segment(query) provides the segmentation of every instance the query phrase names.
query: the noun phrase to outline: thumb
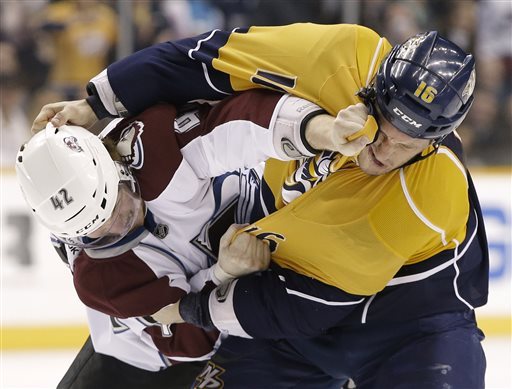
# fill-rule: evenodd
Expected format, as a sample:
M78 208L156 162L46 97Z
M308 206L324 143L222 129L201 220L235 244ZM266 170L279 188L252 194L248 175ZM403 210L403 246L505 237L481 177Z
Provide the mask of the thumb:
M375 137L376 133L378 129L378 125L374 116L369 114L365 122L363 128L357 132L347 137L347 141L352 141L364 135L365 136L370 140L373 141Z
M340 147L340 151L343 155L348 156L353 156L359 154L366 145L370 142L367 136L365 135L364 135L352 141L347 143L341 146Z

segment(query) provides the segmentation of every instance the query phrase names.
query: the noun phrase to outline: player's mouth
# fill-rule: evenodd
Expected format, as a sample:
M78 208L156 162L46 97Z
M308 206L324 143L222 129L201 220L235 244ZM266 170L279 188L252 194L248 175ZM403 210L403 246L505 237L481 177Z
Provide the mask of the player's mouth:
M383 168L385 165L379 161L375 155L374 151L372 146L369 147L369 152L372 162L379 167Z

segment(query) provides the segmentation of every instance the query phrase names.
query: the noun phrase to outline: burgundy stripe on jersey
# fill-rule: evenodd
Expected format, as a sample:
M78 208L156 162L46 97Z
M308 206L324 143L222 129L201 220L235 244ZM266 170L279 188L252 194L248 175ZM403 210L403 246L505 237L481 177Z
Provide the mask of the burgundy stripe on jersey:
M176 112L174 106L167 104L159 104L132 118L122 120L108 136L116 140L130 127L132 122L139 122L143 125L137 125L137 134L132 141L134 150L139 148L139 155L142 160L137 162L134 174L138 181L141 190L142 198L146 201L151 201L158 197L170 183L183 158L180 149L199 136L208 134L218 126L231 121L238 120L249 121L262 127L268 128L276 105L282 95L279 93L267 90L254 89L241 94L235 99L229 97L211 108L204 105L200 107L198 113L202 120L200 124L189 131L180 134L174 131L174 123ZM141 141L136 144L139 135ZM144 150L152 150L145 154Z
M158 349L165 355L169 357L174 362L178 362L174 358L182 357L189 358L196 358L206 355L212 351L216 341L219 336L219 332L215 330L207 332L191 324L186 323L171 325L172 337L163 337L159 326L154 326L148 327L144 330L151 335L153 341Z
M97 259L92 259L83 252L75 260L73 277L76 290L80 299L85 305L109 315L122 318L151 315L166 305L176 302L187 293L181 289L169 286L169 277L157 278L153 271L139 258L131 250L116 257Z

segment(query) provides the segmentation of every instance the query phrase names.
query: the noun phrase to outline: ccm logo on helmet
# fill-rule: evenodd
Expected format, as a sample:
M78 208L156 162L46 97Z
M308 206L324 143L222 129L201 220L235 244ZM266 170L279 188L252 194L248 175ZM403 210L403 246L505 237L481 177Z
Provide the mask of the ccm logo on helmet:
M94 219L85 226L76 231L75 234L81 234L86 231L94 225L99 218L99 215L96 215Z
M416 122L416 121L405 114L397 107L394 107L393 110L394 113L399 116L402 120L411 125L417 128L419 128L423 125L420 123Z

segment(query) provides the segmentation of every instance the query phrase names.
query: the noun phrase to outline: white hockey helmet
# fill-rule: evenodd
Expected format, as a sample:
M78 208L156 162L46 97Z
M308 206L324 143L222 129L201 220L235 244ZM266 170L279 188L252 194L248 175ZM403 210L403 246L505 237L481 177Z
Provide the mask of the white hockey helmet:
M99 138L82 127L67 125L56 128L49 125L45 129L33 136L30 141L21 147L16 160L16 169L17 177L26 201L37 219L54 234L67 243L87 247L90 239L79 239L97 230L111 217L118 198L119 189L123 179L133 184L135 181L128 167L113 160ZM109 243L113 244L113 239L109 239ZM123 236L116 236L117 241ZM135 191L136 185L131 188ZM106 243L103 239L102 246Z

